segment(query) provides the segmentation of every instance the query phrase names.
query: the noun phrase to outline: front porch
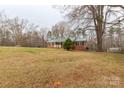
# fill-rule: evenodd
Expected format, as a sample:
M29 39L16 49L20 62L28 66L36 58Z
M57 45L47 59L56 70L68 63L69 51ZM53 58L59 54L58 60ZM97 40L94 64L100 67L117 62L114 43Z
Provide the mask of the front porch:
M48 42L47 46L48 44L48 48L62 48L63 42Z

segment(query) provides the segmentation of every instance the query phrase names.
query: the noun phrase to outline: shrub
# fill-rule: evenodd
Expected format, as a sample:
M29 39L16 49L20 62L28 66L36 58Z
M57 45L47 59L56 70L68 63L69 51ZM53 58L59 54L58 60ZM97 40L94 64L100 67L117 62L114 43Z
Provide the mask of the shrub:
M64 43L63 47L65 48L63 49L69 50L74 48L74 42L70 39L68 38Z

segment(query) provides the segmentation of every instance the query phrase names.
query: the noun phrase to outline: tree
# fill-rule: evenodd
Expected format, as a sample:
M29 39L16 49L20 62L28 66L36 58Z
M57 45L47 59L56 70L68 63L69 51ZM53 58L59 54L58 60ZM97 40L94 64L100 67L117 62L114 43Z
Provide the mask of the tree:
M52 34L51 31L48 31L47 36L47 38L51 38Z
M79 34L80 35L84 37L86 37L86 31L81 28L78 28Z
M121 29L120 25L121 25L120 23L116 29L116 33L118 36L117 45L118 47L122 47L122 43L121 45L122 41L121 38L122 40Z
M72 40L68 38L64 43L64 49L68 50L73 49L74 45L74 43L75 42L71 41Z
M5 12L0 12L0 45L4 45L2 46L8 45L6 46L11 45L13 45L12 39L11 32L9 29L8 23L8 21L9 23L8 18L6 14L3 13Z
M66 17L67 15L70 21L69 22L73 24L77 27L81 27L85 30L95 30L97 39L97 51L101 51L103 50L102 47L102 41L103 41L102 39L103 35L107 28L112 27L110 26L116 25L121 22L124 21L124 7L120 5L115 6L111 5L85 5L81 6L69 6L71 7L67 6L68 7L64 6L64 8L69 10L69 13L66 14Z
M76 33L73 31L71 31L69 37L73 37L72 38L76 37Z
M70 32L71 31L69 26L66 22L62 21L59 22L52 27L52 31L50 32L52 32L52 36L54 36L55 38L62 37L60 38L67 37L68 37Z
M0 12L0 45L7 46L17 45L21 46L30 47L46 47L46 36L47 28L40 28L39 26L32 24L28 23L28 21L23 19L19 19L18 17L10 18L9 18L4 14Z
M21 45L22 41L22 37L23 33L25 30L27 23L27 21L22 19L21 21L18 17L16 17L12 19L9 19L8 25L9 29L13 36L14 42L15 40L15 45Z
M42 43L42 47L46 47L47 45L45 44L47 44L46 40L47 38L48 28L40 28L39 35L40 37L42 42L40 43ZM49 33L49 36L51 36L51 33Z
M108 30L110 38L110 43L111 47L114 47L113 40L114 35L113 37L113 35L115 31L116 30L112 27L111 26L109 32Z

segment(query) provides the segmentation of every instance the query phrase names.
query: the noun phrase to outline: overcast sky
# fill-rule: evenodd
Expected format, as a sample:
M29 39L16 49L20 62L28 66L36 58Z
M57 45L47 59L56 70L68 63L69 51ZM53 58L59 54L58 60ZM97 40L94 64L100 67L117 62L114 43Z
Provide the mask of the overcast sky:
M56 23L63 20L63 17L59 10L52 7L53 6L47 5L34 5L36 6L27 5L23 6L25 5L0 5L0 11L4 11L6 15L7 13L8 17L14 17L19 16L17 17L29 20L30 23L33 23L42 27L50 27Z

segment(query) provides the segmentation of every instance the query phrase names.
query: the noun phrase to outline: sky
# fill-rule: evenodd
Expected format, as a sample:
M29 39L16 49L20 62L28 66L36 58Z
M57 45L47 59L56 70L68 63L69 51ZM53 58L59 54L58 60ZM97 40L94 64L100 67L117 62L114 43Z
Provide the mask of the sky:
M54 8L50 5L0 5L0 12L3 11L4 11L4 12L8 17L12 18L17 16L21 19L25 19L29 21L31 23L33 23L40 26L41 27L46 27L51 28L51 26L55 25L57 22L58 24L58 22L63 20L63 17L61 13L60 14L60 10Z

